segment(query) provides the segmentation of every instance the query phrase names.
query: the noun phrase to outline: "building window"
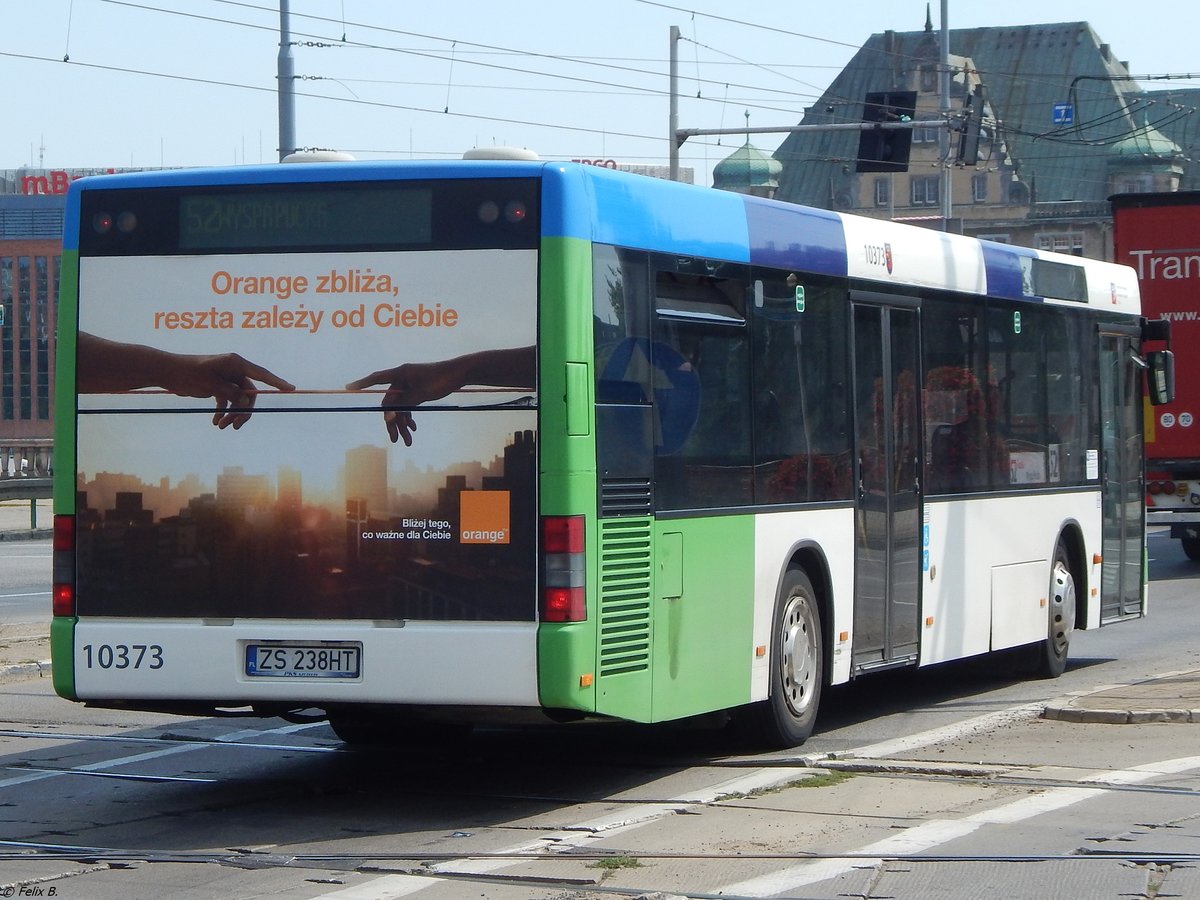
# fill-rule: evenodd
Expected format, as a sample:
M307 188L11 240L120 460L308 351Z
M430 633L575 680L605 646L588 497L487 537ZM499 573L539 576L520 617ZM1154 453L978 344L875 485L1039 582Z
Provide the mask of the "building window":
M8 256L0 258L0 314L8 325L8 329L0 329L0 419L11 421L15 419L15 378L14 357L16 353L15 330L16 317L15 296L16 285L14 257Z
M885 206L889 205L891 197L891 182L890 178L876 178L874 182L874 202L876 206Z
M937 206L940 202L940 175L932 176L916 176L911 179L911 200L913 206Z
M1030 202L1030 193L1028 187L1022 182L1010 182L1008 189L1008 203L1015 205L1024 205Z
M936 144L939 140L939 135L940 129L935 126L926 126L914 126L912 130L912 143Z
M978 203L986 202L988 198L988 176L985 174L977 174L972 177L971 189L973 202Z
M996 243L1008 244L1011 243L1010 235L1006 233L990 233L986 234L978 234L977 239L989 241Z
M921 67L920 74L920 90L927 93L937 91L938 89L938 76L937 67L933 65L926 65Z
M1082 233L1045 233L1037 235L1037 249L1079 256L1084 256L1084 238Z
M1114 186L1116 193L1140 193L1151 192L1155 190L1154 180L1152 175L1144 174L1143 175L1127 176L1118 179Z

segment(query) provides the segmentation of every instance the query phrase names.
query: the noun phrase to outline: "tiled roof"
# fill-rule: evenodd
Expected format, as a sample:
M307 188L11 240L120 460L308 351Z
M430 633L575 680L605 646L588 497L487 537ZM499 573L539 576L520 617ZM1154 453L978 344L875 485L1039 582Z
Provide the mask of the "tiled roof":
M950 54L972 60L982 83L1019 177L1030 187L1037 202L1070 200L1100 203L1106 199L1111 147L1145 120L1187 151L1196 146L1200 123L1162 102L1147 106L1147 101L1167 92L1148 94L1128 78L1128 71L1085 21L1053 24L950 30ZM865 93L906 87L901 77L936 59L936 35L926 32L873 34L803 119L802 125L860 121ZM831 181L848 166L852 173L859 135L852 132L801 132L789 135L775 155L784 165L778 197L796 202L827 206ZM1065 102L1073 105L1074 125L1054 125L1054 107ZM963 91L961 80L953 94L952 109L961 110ZM1182 139L1177 130L1189 127L1191 133ZM1177 91L1173 95L1200 94ZM1191 106L1200 96L1190 96Z

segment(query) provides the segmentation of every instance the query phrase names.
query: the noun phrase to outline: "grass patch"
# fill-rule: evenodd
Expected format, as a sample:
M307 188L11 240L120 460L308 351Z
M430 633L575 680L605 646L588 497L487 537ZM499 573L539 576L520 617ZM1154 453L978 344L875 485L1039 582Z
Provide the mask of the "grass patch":
M639 868L644 866L636 857L623 854L602 858L588 865L588 868L596 868L611 872L625 868Z
M716 798L717 802L740 799L749 799L772 794L791 788L818 788L827 787L839 784L854 777L853 773L838 771L826 771L808 777L797 779L775 787L765 788L746 793L736 793L721 795Z

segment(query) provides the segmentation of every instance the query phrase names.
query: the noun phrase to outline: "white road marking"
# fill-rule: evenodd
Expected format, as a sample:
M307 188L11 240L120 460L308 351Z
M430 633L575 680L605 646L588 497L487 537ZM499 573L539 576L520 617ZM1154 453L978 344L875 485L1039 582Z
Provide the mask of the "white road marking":
M391 900L409 895L442 882L444 879L405 875L388 875L354 886L319 896L328 900L334 898L338 900Z
M242 729L219 736L207 743L180 744L158 750L110 759L74 767L68 770L47 772L43 771L33 772L0 780L0 789L49 778L69 775L73 772L101 772L131 764L228 744L246 738L269 734L285 734L313 727L318 723L300 723L267 730ZM47 733L44 738L51 741L61 740L62 736Z
M1053 789L1021 798L1011 803L957 819L931 820L875 843L849 851L854 859L825 859L793 866L765 876L718 888L713 892L753 897L768 897L826 880L851 871L879 865L885 858L920 853L971 833L986 825L1007 825L1070 806L1104 793L1101 787L1091 790L1071 786ZM1098 771L1077 779L1076 783L1105 785L1112 784L1135 784L1159 776L1200 769L1200 756L1191 756L1138 766L1119 772Z
M712 892L764 896L826 879L874 863L870 857L914 853L970 833L985 825L1017 821L1058 809L1103 793L1101 786L1093 790L1070 787L1041 793L963 819L930 821L855 852L853 867L843 860L820 860L792 867L770 876L718 889ZM592 837L640 827L677 812L681 804L712 802L721 796L784 785L820 765L820 757L806 757L806 767L760 769L695 793L685 794L670 801L623 809L610 816L584 821L542 838L495 852L520 856L566 850L587 843ZM874 758L905 753L1038 716L1045 704L1031 702L909 736L839 752L838 758ZM438 880L420 876L394 875L368 881L354 889L369 891L361 895L338 892L321 895L322 900L391 900L417 893ZM1134 784L1159 775L1200 768L1200 757L1186 757L1115 773L1099 771L1078 779L1082 784ZM525 860L463 858L434 866L429 870L449 874L492 873Z

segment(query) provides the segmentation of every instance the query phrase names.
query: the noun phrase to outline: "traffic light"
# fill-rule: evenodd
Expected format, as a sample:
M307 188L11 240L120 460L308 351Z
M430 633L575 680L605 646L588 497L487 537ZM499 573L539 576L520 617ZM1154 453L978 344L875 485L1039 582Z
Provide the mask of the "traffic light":
M964 108L964 118L956 158L959 165L974 166L979 160L979 148L984 99L984 88L982 84L977 84L973 93L967 97Z
M856 167L856 172L907 172L912 138L911 128L887 128L866 128L861 131ZM916 91L893 91L889 92L871 92L866 94L863 118L863 123L892 123L911 122L915 111Z

